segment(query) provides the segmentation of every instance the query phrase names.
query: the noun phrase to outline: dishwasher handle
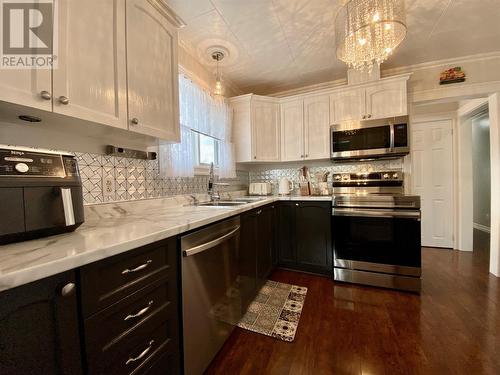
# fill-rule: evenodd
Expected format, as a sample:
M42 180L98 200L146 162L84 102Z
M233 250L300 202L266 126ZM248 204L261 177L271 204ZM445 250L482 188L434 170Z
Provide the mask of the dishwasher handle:
M190 248L183 251L183 255L187 257L191 256L209 249L214 247L235 236L240 228L240 224L235 227L229 232L215 239L210 241Z

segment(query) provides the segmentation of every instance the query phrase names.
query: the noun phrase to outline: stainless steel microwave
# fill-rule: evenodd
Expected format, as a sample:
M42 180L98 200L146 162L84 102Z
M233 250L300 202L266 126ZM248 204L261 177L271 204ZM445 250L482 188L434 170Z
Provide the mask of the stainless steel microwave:
M331 159L335 160L365 159L382 158L402 156L409 153L409 125L408 116L381 119L350 122L346 122L331 126Z

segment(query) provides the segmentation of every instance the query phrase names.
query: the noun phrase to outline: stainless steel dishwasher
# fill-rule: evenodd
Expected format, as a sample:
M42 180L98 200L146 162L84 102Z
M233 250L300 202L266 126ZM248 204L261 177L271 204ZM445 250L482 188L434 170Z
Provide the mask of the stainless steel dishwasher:
M204 228L181 237L181 249L183 253L182 264L183 335L184 343L184 366L186 375L199 375L203 373L230 334L242 315L242 305L238 273L240 217L238 216Z

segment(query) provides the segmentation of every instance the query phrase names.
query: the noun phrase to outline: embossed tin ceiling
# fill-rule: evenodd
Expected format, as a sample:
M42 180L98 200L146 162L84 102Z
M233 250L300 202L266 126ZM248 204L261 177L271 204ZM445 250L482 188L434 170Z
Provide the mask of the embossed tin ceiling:
M213 45L222 45L230 51L230 56L223 65L223 74L244 93L252 92L263 94L346 77L346 67L335 57L334 32L334 21L342 0L165 0L168 5L182 17L188 25L179 32L181 42L189 52L207 66L212 64L206 53L207 48ZM388 68L500 50L500 0L406 0L408 32L407 38L383 67Z

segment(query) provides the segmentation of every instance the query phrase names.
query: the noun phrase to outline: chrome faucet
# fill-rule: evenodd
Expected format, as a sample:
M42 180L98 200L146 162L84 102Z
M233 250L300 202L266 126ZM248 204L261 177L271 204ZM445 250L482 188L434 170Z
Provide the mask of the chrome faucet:
M209 176L208 184L208 188L207 192L210 198L210 201L221 200L219 191L215 191L215 186L229 186L229 184L227 183L215 182L214 170L214 166L213 161L210 165Z

